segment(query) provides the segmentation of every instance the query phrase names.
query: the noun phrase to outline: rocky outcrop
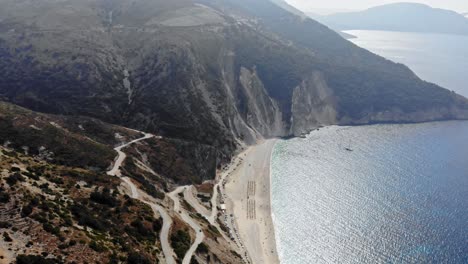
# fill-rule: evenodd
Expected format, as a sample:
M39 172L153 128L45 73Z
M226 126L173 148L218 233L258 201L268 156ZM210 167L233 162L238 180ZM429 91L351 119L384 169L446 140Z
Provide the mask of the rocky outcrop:
M333 91L328 86L322 73L318 72L314 72L310 78L302 82L299 86L294 89L292 100L292 117L291 134L297 136L311 131L319 126L335 124L337 123L336 99L333 95Z
M282 114L277 102L269 96L262 82L258 76L255 69L251 71L243 67L240 70L240 74L239 78L244 98L245 98L246 112L246 120L250 127L256 130L262 137L274 137L287 135L285 125L282 119Z

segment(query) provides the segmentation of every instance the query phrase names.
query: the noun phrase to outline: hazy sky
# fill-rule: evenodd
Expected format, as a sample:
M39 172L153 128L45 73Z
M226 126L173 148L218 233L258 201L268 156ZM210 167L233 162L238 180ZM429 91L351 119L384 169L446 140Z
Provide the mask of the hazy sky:
M449 9L460 12L468 12L468 0L421 0L417 1L407 0L363 0L285 0L290 4L304 11L311 11L314 9L336 9L338 10L343 9L343 10L347 9L351 10L364 9L371 7L389 3L404 2L411 2L424 3L434 7Z

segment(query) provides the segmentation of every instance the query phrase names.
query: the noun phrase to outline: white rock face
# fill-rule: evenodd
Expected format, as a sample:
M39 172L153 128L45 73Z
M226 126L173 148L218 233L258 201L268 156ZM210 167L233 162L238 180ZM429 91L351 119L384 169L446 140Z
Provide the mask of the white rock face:
M337 113L336 108L336 101L331 90L328 86L323 76L320 72L314 72L310 78L302 82L294 91L292 101L292 117L291 134L297 136L310 131L322 125L327 125L336 124Z
M246 122L263 136L266 137L282 136L286 134L285 130L285 126L282 120L282 114L277 102L269 96L262 82L257 75L255 69L251 71L245 68L241 68L240 79L241 86L246 97L247 111L247 115Z

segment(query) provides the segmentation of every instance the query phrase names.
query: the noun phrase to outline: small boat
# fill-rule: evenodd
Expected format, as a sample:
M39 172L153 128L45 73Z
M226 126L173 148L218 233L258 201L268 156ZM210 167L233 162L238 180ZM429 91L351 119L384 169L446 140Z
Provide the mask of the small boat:
M351 147L351 142L350 144L349 142L348 147L345 148L346 151L353 152L354 151Z

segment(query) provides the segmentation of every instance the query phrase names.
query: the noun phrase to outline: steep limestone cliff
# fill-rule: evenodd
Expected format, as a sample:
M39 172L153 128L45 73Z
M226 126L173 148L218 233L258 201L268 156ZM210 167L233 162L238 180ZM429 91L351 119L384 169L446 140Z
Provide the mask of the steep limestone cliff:
M318 126L336 124L337 120L336 101L333 95L333 91L328 87L326 82L322 73L318 72L314 72L310 78L305 80L297 87L294 90L292 101L292 119L291 134L297 136L309 132Z
M282 120L282 114L277 102L267 94L267 92L262 82L259 78L255 70L250 71L242 66L241 72L239 77L246 106L246 117L247 123L264 137L268 137L283 136L287 134L285 126Z

